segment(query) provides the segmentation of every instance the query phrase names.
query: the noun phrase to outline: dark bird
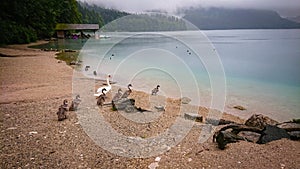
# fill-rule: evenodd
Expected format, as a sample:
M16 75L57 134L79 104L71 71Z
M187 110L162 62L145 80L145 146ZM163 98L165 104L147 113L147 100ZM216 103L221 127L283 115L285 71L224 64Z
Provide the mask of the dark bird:
M153 89L151 94L154 95L156 95L159 91L159 89L160 85L158 85Z
M96 77L97 73L95 70L93 73Z
M62 105L59 107L59 108L57 113L56 113L58 117L58 121L61 121L67 118L66 114L66 110L64 109Z
M121 98L126 98L131 94L132 90L131 87L133 86L130 84L128 84L127 88L128 86L128 90L126 90L124 94L123 94Z
M116 101L120 99L121 99L121 98L123 94L121 87L120 89L119 87L118 91L113 98L112 101Z
M80 103L81 102L80 95L76 95L75 99L73 100L69 109L71 111L76 111L77 110Z
M97 105L100 105L102 107L105 101L106 96L105 92L106 90L104 87L102 90L102 94L99 94L101 95L97 97Z
M85 71L89 71L88 70L90 67L91 66L86 66L85 69Z
M58 113L57 111L58 121L61 121L67 118L66 113L68 110L68 101L65 99L63 102L63 104L59 106Z
M60 106L65 109L67 112L68 110L68 101L66 99L63 101L63 105Z

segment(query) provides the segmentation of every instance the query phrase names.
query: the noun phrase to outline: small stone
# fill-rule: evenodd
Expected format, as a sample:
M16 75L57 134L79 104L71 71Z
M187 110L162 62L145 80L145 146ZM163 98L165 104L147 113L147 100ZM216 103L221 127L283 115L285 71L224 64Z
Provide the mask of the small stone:
M236 163L241 164L241 161L239 161Z
M243 110L241 111L246 110L246 108L242 106L238 105L236 106L232 107L239 110Z
M159 162L153 162L155 163L151 163L148 167L150 169L154 169L159 166L158 163Z
M190 158L189 157L188 162L191 162L192 160L192 158Z
M37 132L36 131L33 131L29 132L29 135L37 134Z
M187 97L183 97L182 99L181 97L181 103L184 104L189 104L191 101L191 99Z
M164 106L158 105L160 106L155 106L155 108L159 111L165 111L165 110Z
M157 162L159 162L161 159L161 157L156 157L155 160Z
M18 128L16 127L10 127L5 130L14 130Z
M184 113L184 117L185 119L194 120L197 122L202 122L203 121L203 117L198 114L194 113Z

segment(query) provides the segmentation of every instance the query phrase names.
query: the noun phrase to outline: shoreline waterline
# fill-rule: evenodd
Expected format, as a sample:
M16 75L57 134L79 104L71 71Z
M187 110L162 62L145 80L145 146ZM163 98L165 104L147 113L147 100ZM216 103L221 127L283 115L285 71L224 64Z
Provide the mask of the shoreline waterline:
M299 80L296 76L300 71L295 64L298 63L300 53L296 48L300 43L299 39L295 36L295 32L299 32L299 28L295 30L226 30L204 31L211 40L220 56L224 66L227 84L226 88L227 92L226 98L225 111L246 118L250 116L254 113L261 113L269 116L279 121L285 121L294 118L299 118L300 114L300 87ZM206 102L201 105L209 108L211 97L211 88L210 84L207 80L207 75L204 74L198 81L200 93L200 99ZM144 86L137 84L137 86L147 92L152 88L154 84L144 85ZM115 55L111 62L115 61L122 54L122 50L113 51ZM247 110L242 111L232 108L237 105L244 106ZM166 84L161 90L175 86L174 84ZM95 41L95 46L98 41L102 43L109 43L109 39ZM154 76L145 79L149 82L153 81ZM97 54L92 56L95 57L91 62L97 62ZM120 79L115 79L118 81L124 81L124 87L128 81ZM166 75L166 78L157 79L160 80L169 79ZM96 71L101 73L101 67ZM92 69L98 69L95 65Z

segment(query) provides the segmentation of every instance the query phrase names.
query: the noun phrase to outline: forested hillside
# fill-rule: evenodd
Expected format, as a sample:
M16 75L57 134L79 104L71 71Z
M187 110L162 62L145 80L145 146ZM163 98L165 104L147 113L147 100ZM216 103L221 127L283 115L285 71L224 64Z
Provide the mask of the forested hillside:
M54 34L54 29L57 23L71 23L76 24L80 23L89 24L99 24L100 27L109 22L119 17L124 16L129 14L117 11L116 10L106 9L95 6L79 3L75 0L28 0L1 0L0 11L0 28L1 32L0 37L0 44L27 43L35 41L38 39L51 38Z
M277 12L273 11L266 10L248 9L236 9L214 8L195 8L184 11L185 16L183 17L195 25L200 29L281 29L300 28L300 24L291 21L281 17Z
M107 31L116 31L120 32L125 31L133 32L164 31L172 31L187 30L187 26L185 22L181 19L173 16L169 16L161 14L151 13L153 14L133 14L120 20L113 21L102 28L102 30Z
M130 15L129 13L123 12L116 10L112 9L108 9L95 5L91 5L85 2L86 3L81 3L81 2L79 3L81 7L97 13L100 14L104 22L104 24L106 24L118 18L128 15Z
M0 11L0 28L1 32L0 37L0 44L23 43L27 43L35 41L39 39L52 37L56 23L81 23L81 15L78 10L76 0L67 0L63 1L59 0L24 0L20 1L16 0L1 0Z

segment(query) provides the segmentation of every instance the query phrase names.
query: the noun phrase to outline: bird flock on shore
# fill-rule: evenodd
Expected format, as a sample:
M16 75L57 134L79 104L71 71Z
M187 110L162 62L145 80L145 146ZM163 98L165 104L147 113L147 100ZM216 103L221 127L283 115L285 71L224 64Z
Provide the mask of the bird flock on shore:
M101 106L102 107L104 103L106 98L106 94L112 89L112 87L109 80L111 77L112 76L108 75L106 81L107 81L106 85L102 86L97 89L97 93L93 95L96 96L97 101L97 105ZM120 87L117 92L113 97L112 100L112 104L117 101L121 99L128 98L129 96L132 92L132 84L128 84L127 86L127 90L123 93L122 89ZM151 91L151 95L158 95L156 94L160 91L159 90L160 85L158 85Z
M76 111L81 101L80 95L76 95L75 99L73 99L71 104L69 108L68 106L68 102L66 99L64 100L62 105L60 105L57 113L58 119L58 121L62 121L66 119L67 119L66 111ZM104 105L105 101L107 98L106 96L109 91L111 91L112 87L109 80L111 77L112 76L108 75L106 80L106 84L103 86L99 87L94 95L95 96L97 101L96 104L101 107ZM128 84L127 86L127 90L123 93L122 89L120 87L117 92L113 97L111 102L113 105L115 101L116 102L122 99L127 99L130 95L132 92L132 84ZM151 91L151 95L156 95L158 94L160 85L158 85Z
M59 122L60 121L66 119L66 111L70 110L71 111L76 111L81 101L79 96L78 94L74 100L73 100L71 105L69 109L68 106L68 101L66 100L64 100L62 105L59 106L59 109L57 113ZM106 95L112 88L112 87L109 80L111 77L112 76L108 75L106 81L106 85L99 87L94 95L95 96L96 96L97 101L97 105L101 106L102 107L104 105L106 97ZM113 97L112 100L112 104L117 101L121 99L128 98L128 97L132 92L132 84L128 84L127 89L124 93L120 87L117 92ZM157 95L157 94L159 91L160 85L158 85L153 89L151 91L151 95ZM91 67L92 66L86 65L85 67L85 71L88 71ZM186 50L187 54L191 55L193 53L188 49ZM111 60L115 55L113 52L109 58ZM95 76L97 76L97 72L95 69L93 72L94 77ZM178 47L179 46L174 47L177 49Z

